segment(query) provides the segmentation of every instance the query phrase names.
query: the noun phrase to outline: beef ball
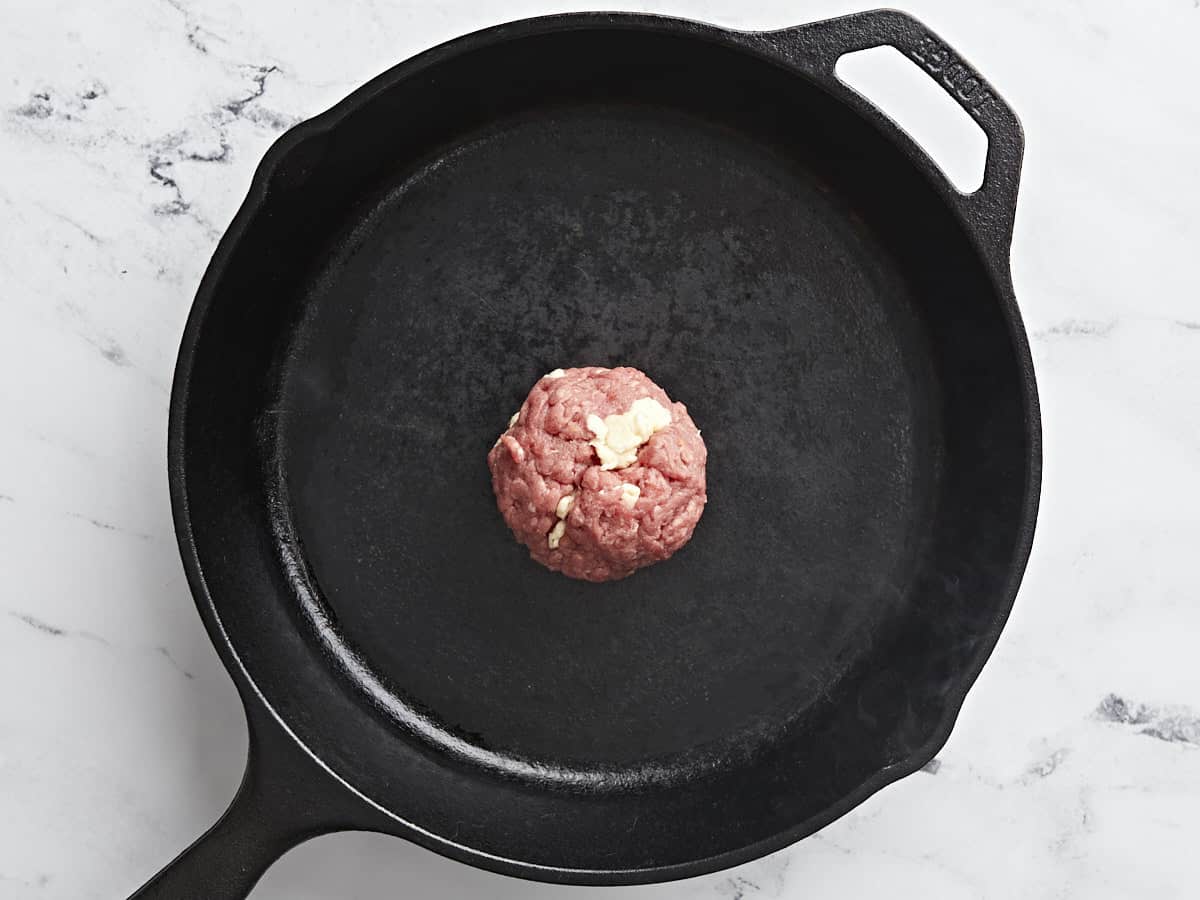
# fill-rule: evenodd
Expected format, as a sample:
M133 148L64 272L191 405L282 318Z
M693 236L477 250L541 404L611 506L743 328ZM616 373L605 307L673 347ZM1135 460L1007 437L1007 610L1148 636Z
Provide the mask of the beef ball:
M536 561L569 577L598 582L622 579L638 569L668 558L689 541L706 503L706 446L683 403L672 402L665 391L638 369L585 367L553 371L539 380L487 456L497 503L505 522Z

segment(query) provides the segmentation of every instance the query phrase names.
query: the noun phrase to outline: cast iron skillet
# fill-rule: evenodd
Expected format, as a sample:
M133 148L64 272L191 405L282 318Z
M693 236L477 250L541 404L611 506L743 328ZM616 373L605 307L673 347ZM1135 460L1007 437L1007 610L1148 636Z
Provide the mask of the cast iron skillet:
M1010 282L1008 255L1023 138L1014 115L980 76L914 19L882 10L770 33L739 33L697 23L636 15L582 14L527 20L466 36L397 66L271 148L204 278L182 341L170 410L170 476L179 544L200 612L246 703L251 739L246 781L223 820L138 893L139 898L243 898L273 859L303 839L337 829L384 830L485 869L550 881L609 885L680 878L746 861L808 835L934 756L1008 616L1032 540L1039 481L1039 421L1032 365ZM691 544L673 559L613 585L580 584L537 567L511 538L495 510L484 455L531 384L552 367L601 364L639 366L689 407L709 445L710 504ZM895 45L942 83L983 127L990 141L982 189L962 196L899 129L833 75L840 54L881 44Z

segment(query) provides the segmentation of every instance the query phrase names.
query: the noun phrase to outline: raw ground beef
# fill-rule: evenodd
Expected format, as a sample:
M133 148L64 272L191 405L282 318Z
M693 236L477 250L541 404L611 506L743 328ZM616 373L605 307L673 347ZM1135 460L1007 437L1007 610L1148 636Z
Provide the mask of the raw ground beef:
M706 447L684 404L672 402L665 392L638 369L587 367L557 371L537 381L515 419L487 455L498 506L509 527L537 562L571 577L598 582L622 579L638 569L668 558L689 541L706 503ZM602 470L588 416L624 415L641 398L651 398L670 411L670 424L652 434L638 449L635 462L624 468Z

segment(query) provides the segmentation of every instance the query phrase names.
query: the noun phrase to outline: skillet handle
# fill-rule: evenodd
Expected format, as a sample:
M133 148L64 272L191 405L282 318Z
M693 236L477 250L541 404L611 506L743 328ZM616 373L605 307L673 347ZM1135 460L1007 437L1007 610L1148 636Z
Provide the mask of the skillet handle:
M236 797L217 823L133 895L129 900L244 900L271 864L287 851L310 838L349 827L346 817L333 812L344 805L345 793L276 726L250 720L250 745L245 773Z
M823 82L836 84L840 93L860 106L874 106L839 80L834 69L839 58L845 54L880 46L893 46L927 72L980 126L988 140L983 183L970 195L955 191L955 202L984 238L994 245L1008 248L1011 240L1024 148L1024 134L1017 116L984 77L923 23L899 10L882 9L854 14L770 33L767 37L791 62Z

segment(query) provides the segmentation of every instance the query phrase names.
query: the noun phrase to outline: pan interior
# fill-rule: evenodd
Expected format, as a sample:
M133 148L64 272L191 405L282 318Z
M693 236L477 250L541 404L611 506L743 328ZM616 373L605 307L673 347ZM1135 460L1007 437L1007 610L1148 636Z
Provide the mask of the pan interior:
M522 759L572 773L661 771L673 758L750 753L824 696L863 657L887 622L903 611L935 488L939 438L931 405L938 397L908 283L878 238L822 180L760 138L661 105L596 103L538 110L466 136L407 171L361 208L309 291L283 370L275 449L291 522L325 613L338 623L338 649L375 700L401 719L427 718L435 737L456 738L499 761ZM692 542L678 557L619 583L587 585L541 570L513 540L495 509L484 456L533 381L551 368L585 365L636 365L688 405L710 448L710 504Z

